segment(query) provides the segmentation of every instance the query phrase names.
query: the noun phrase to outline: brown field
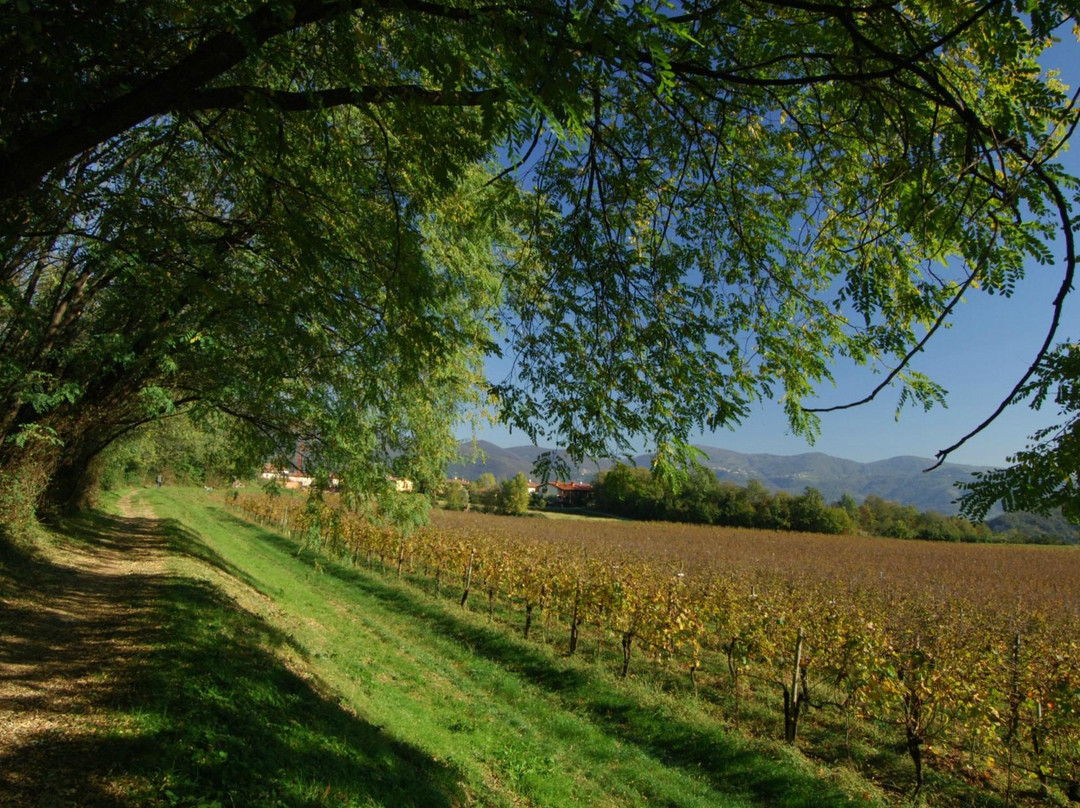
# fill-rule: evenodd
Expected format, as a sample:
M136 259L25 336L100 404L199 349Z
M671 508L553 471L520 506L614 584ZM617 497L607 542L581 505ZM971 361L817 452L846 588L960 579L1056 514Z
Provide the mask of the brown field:
M917 601L961 600L1002 613L1038 612L1080 625L1080 548L1030 545L963 544L853 536L840 536L654 522L596 521L561 521L442 511L432 513L433 525L468 534L494 533L531 542L565 544L603 556L614 551L684 565L688 574L728 571L741 576L754 573L797 581L828 583L840 589L874 591Z

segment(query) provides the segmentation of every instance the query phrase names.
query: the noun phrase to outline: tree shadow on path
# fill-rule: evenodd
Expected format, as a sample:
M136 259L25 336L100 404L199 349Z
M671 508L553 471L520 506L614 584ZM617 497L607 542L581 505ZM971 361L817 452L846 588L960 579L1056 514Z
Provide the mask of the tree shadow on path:
M208 583L167 573L161 561L166 542L157 520L94 515L64 525L57 551L33 555L3 546L0 559L0 807L179 805L386 805L446 807L464 803L458 772L393 739L320 693L312 682L287 667L271 650L287 641L274 627L235 606L222 592Z

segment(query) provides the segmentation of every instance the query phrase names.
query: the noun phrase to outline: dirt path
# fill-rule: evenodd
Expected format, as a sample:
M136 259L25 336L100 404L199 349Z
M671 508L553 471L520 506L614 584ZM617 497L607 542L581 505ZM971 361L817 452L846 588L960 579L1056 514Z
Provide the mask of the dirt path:
M16 581L0 579L0 765L0 806L120 805L118 772L102 771L94 752L103 733L122 737L125 731L107 711L132 700L133 674L157 634L154 613L155 591L167 578L165 543L150 512L136 509L129 496L120 501L120 517L102 517L77 525L86 542L48 548L34 559L16 559Z

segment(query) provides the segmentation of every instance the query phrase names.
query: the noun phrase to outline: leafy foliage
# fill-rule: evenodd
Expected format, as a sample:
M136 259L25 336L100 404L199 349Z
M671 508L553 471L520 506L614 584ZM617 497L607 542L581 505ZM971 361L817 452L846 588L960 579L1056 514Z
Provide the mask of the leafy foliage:
M500 487L500 511L508 515L523 515L527 513L529 505L530 494L527 477L520 472L512 478L504 482Z
M102 488L108 490L134 484L139 485L152 483L160 474L169 484L198 485L219 485L252 478L261 458L248 457L244 463L242 448L235 445L235 438L227 431L228 421L220 417L197 423L187 416L158 419L117 440L98 456L91 471Z
M340 473L357 492L382 491L389 472L433 486L453 453L452 425L475 406L489 407L533 439L552 438L575 458L615 454L642 440L656 449L660 477L693 460L689 434L737 423L760 397L780 397L795 431L814 436L818 417L803 404L839 361L887 367L901 403L932 405L944 392L910 363L965 294L1009 294L1023 276L1025 258L1048 261L1054 231L1067 236L1063 296L1073 274L1071 181L1053 160L1076 115L1064 86L1037 66L1052 32L1076 14L1067 2L975 5L963 0L849 6L765 0L718 6L706 2L495 6L471 2L150 2L80 6L43 1L0 4L0 466L36 463L57 502L76 500L91 460L120 435L178 409L228 414L253 450L289 452L302 440L313 463ZM503 354L515 359L507 378L486 380L482 360ZM25 448L38 435L54 440L49 451Z
M456 483L452 483L447 486L445 493L445 507L449 510L461 511L467 509L470 501L470 497L468 489L463 485Z
M1080 343L1065 343L1043 359L1032 382L1022 388L1021 395L1032 398L1032 408L1039 409L1052 397L1064 422L1043 429L1034 434L1028 447L1009 458L1010 467L975 474L976 480L959 486L967 492L959 499L964 513L981 518L999 500L1007 511L1027 511L1046 516L1059 509L1063 516L1075 525L1080 525Z
M608 512L640 519L662 520L700 524L834 534L859 532L868 535L937 541L986 542L995 538L988 526L974 524L966 519L918 509L871 495L860 505L847 493L834 504L827 504L818 490L809 486L797 497L782 491L771 492L757 479L742 487L720 481L707 469L697 469L679 489L667 488L647 470L619 464L601 475L595 493L598 507ZM1018 533L1017 540L1031 540L1031 534Z

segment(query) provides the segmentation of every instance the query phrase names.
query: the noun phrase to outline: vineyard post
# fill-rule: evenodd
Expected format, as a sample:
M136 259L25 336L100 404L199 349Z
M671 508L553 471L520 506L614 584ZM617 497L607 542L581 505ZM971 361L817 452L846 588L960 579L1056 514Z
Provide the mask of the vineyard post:
M796 741L799 715L802 704L800 697L800 682L801 662L804 639L803 629L799 628L797 634L790 688L787 684L783 684L785 742L794 746Z
M475 557L475 549L470 550L470 557L465 572L463 593L460 602L460 607L465 608L470 593L471 579L474 559Z
M1034 765L1037 776L1039 781L1045 788L1046 780L1045 772L1043 771L1041 759L1042 755L1042 746L1041 731L1043 715L1042 699L1036 701L1035 706L1035 719L1031 731L1031 737Z
M622 679L627 677L630 663L632 646L634 635L633 629L623 632L622 639L622 645L623 663L621 673Z
M1024 697L1020 692L1020 664L1021 642L1019 631L1014 636L1011 664L1009 690L1009 709L1008 722L1004 739L1006 748L1007 760L1005 804L1007 808L1011 805L1015 746L1015 740L1020 720L1020 707Z
M539 607L542 611L546 589L546 585L541 585L537 601L533 601L531 595L526 597L526 618L524 628L524 639L528 639L531 627L534 608Z
M528 639L531 627L534 605L531 600L526 600L525 607L525 621L523 635L524 639Z
M666 613L668 621L673 623L676 611L675 604L675 587L681 580L684 574L681 572L677 574L675 585L669 585L667 591ZM676 640L675 631L670 631L666 638L668 645L667 650L673 657L676 653Z
M396 577L400 578L402 573L402 569L405 553L405 537L403 533L399 541L396 569Z
M729 643L723 646L726 655L728 668L731 679L733 700L733 713L736 724L738 724L740 711L739 694L739 678L740 670L738 661L735 656L737 644L739 640L738 635L733 635Z
M605 621L605 610L603 600L595 606L595 624L597 629L596 640L596 645L594 650L593 663L599 662L603 648L603 640L607 632L607 625Z
M569 655L575 654L578 643L580 619L579 616L579 609L581 593L581 582L579 578L576 583L570 630Z

